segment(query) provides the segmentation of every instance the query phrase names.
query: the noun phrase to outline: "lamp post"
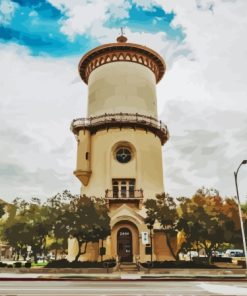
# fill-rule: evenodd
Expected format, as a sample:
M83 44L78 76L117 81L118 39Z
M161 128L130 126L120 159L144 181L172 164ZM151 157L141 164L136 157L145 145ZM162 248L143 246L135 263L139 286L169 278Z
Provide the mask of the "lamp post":
M151 257L151 267L153 263L153 235L152 234L153 224L150 224L146 227L149 229L150 233L150 240L151 254L150 253Z
M246 242L244 228L242 214L240 202L238 187L237 178L238 172L240 168L243 164L247 164L247 160L243 160L239 166L236 172L234 172L235 183L236 187L237 198L238 204L239 215L240 219L240 223L242 235L243 244L245 259L245 268L247 268L247 255Z

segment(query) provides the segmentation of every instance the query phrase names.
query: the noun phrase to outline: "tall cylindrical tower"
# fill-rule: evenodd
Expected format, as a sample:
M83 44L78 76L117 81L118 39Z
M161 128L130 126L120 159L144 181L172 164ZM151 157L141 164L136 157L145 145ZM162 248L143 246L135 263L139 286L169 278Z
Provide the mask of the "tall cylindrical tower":
M82 182L81 195L104 197L109 205L112 221L112 233L111 254L123 255L117 246L123 244L121 234L131 237L131 252L126 251L126 253L139 254L144 252L139 245L139 232L146 227L142 225L145 214L142 205L144 200L148 198L154 198L156 194L164 191L161 147L168 140L169 136L167 128L157 117L156 85L165 73L165 63L161 56L149 48L136 44L128 43L126 37L119 36L116 43L106 44L95 48L84 55L79 64L79 72L82 79L88 86L88 104L87 117L73 120L71 128L78 141L77 164L74 174Z
M134 189L134 195L143 195L144 199L152 197L157 193L164 191L161 146L168 140L168 132L165 125L158 121L157 114L156 84L163 77L165 70L165 64L160 55L148 48L137 44L127 43L127 37L120 36L116 43L106 44L95 48L84 55L79 64L79 70L82 80L88 84L88 110L87 118L77 119L72 122L72 130L78 137L78 144L77 167L74 173L82 182L81 193L90 196L98 196L113 197L114 193L118 189L120 196L126 189L126 195Z

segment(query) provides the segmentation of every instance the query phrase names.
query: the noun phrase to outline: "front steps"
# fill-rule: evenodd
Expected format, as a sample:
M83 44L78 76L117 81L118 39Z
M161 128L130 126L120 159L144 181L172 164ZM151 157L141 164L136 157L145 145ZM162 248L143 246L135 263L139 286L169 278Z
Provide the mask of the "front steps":
M121 262L120 261L118 270L121 272L132 273L136 273L140 271L140 266L135 263L129 262L131 263L127 262Z

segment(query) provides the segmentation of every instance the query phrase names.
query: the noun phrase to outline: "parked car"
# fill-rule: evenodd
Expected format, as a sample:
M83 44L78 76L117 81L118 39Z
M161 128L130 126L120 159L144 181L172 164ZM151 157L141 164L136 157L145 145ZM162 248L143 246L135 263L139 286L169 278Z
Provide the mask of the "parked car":
M196 251L188 251L190 252L186 252L188 253L184 255L184 260L187 261L191 261L193 257L199 257L198 252Z
M221 257L225 254L224 253L220 251L215 250L213 251L212 251L211 255L212 253L212 257Z
M224 255L224 257L244 257L244 253L242 249L230 249L226 250L226 251Z

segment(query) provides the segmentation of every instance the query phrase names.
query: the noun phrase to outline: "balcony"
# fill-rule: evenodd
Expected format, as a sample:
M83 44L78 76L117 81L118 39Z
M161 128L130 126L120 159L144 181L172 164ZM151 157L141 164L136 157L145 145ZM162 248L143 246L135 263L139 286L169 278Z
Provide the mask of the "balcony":
M107 189L105 195L105 199L107 200L108 204L111 203L126 203L124 202L133 203L142 204L143 198L143 191L142 189L138 190L118 190L120 191L111 190Z
M129 128L138 129L142 129L146 131L150 131L160 138L162 145L169 139L169 133L166 125L160 121L153 117L139 114L137 113L134 114L130 113L116 113L110 114L105 113L104 115L86 118L82 118L74 119L71 124L71 130L74 134L78 134L81 129L88 130L93 134L100 130L106 129L107 130L111 128L118 128L120 129L125 127Z

